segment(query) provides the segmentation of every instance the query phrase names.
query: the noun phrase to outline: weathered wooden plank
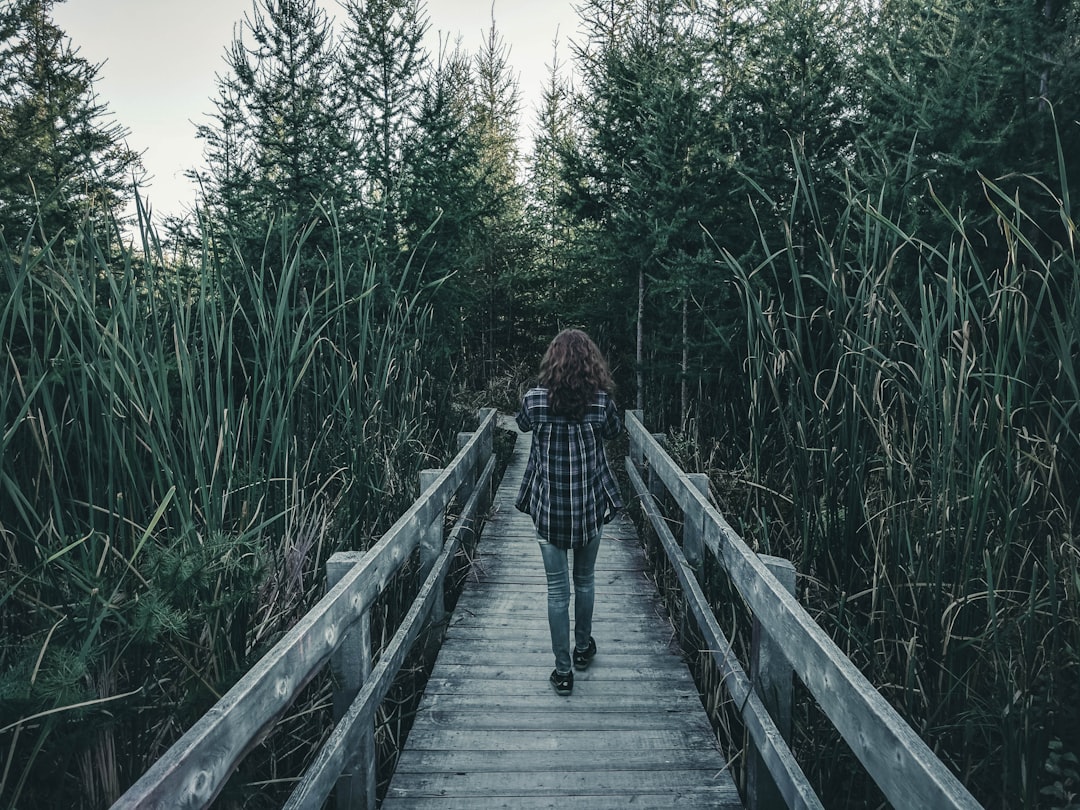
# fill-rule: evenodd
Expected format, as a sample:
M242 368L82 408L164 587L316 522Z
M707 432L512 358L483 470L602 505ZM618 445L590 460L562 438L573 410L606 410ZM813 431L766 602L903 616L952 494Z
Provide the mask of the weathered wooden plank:
M425 750L411 749L404 752L396 765L396 772L421 774L466 772L475 773L507 773L556 770L568 772L579 771L595 772L632 770L645 771L705 770L715 772L717 761L717 751L708 749L618 749L616 754L613 750L571 749L561 748L545 751L513 751Z
M678 659L670 659L642 662L616 669L599 667L582 675L576 679L582 682L587 679L595 681L645 681L668 682L682 675L685 667ZM538 669L515 666L501 667L487 664L475 665L459 665L449 664L439 668L443 677L451 678L456 676L465 681L477 679L492 679L497 678L531 680L547 678L553 664L553 658L549 658L546 664L540 664Z
M663 682L601 681L583 675L576 679L573 697L573 712L593 711L606 712L628 711L622 707L641 704L639 711L690 712L697 714L703 711L696 694L691 695L687 686L672 690L671 696L658 696L666 688ZM548 697L553 694L545 674L543 679L522 680L484 681L483 685L492 684L490 693L475 696L479 705L467 708L445 702L446 698L453 697L464 701L469 699L460 692L471 688L467 680L453 681L443 679L435 686L444 691L432 693L428 708L462 711L478 711L482 709L483 698L487 698L490 705L506 713L518 709L533 711L564 711L565 707L553 703ZM547 685L547 695L541 690Z
M698 694L687 691L657 694L657 684L644 684L631 693L622 686L601 691L592 689L574 695L575 710L608 713L665 712L674 713L688 711L699 713L702 709ZM470 713L493 711L508 713L512 711L550 711L552 706L550 686L544 693L521 690L506 692L463 693L460 688L463 684L450 684L443 680L439 685L445 691L433 693L430 689L426 690L431 699L428 704L430 708L447 712ZM457 686L457 689L447 689L449 685ZM499 684L504 682L497 681L488 683Z
M510 567L514 566L531 567L542 564L539 543L535 538L508 538L504 536L497 541L501 546L480 550L477 562L482 566L481 570L499 566ZM633 571L641 569L642 560L636 556L620 553L621 546L634 543L605 531L603 538L605 542L598 555L597 562L597 571ZM497 525L493 530L500 530Z
M482 713L477 711L468 713L469 728L481 730L515 730L530 729L534 731L585 730L601 726L609 732L638 729L674 729L690 727L705 729L709 727L703 711L692 716L688 713L653 712L621 713L600 712L576 709L572 712L554 711L549 708L545 710L520 710ZM444 711L438 708L429 708L424 715L424 722L439 727L455 728L461 724L461 718L467 713Z
M476 563L484 573L494 570L517 568L528 571L535 570L538 565L543 573L541 554L538 543L527 540L516 540L517 545L495 555L482 552ZM632 572L641 570L641 560L617 553L617 543L626 542L604 535L605 543L598 556L596 570L600 574L608 572Z
M616 735L603 728L579 730L566 730L557 734L539 734L534 730L506 730L494 736L491 732L465 728L448 729L420 726L409 734L408 749L435 750L465 750L485 752L514 751L546 751L558 749L607 751L613 756L624 750L651 749L704 750L713 752L721 763L722 758L712 737L700 734L698 728L654 729L626 729Z
M503 629L513 631L525 631L542 625L546 630L546 604L537 606L537 615L530 615L527 611L519 614L506 613L490 616L490 625L480 630L494 630ZM655 629L655 625L659 619L653 616L639 614L637 615L624 615L618 619L612 618L608 619L605 626L609 626L613 632L619 630L627 632L648 632ZM455 617L450 626L452 628L460 627L464 619ZM658 631L662 634L673 632L668 628L662 628ZM603 619L597 623L604 624Z
M512 577L484 577L482 581L492 588L497 588L504 592L492 597L481 597L471 593L463 596L458 604L467 606L477 602L496 610L511 612L518 611L534 612L536 608L535 603L521 600L518 591L527 591L546 600L546 582L540 577L530 579L522 576ZM602 574L597 577L596 587L597 599L595 615L613 614L618 608L618 602L607 597L617 597L621 595L636 596L640 587L636 580L626 579L607 579ZM488 599L501 600L501 606L497 603L491 605ZM659 605L659 598L652 598L647 600Z
M456 608L461 611L459 620L452 619L454 626L469 625L466 616L482 611L499 611L502 618L502 624L508 627L529 626L537 621L546 622L546 594L542 593L531 594L527 591L517 591L515 601L493 600L489 603L480 602L475 600L459 601ZM611 626L617 626L626 619L625 613L621 613L615 594L604 592L598 592L597 597L599 603L594 611L593 622L602 625L607 629ZM649 602L653 618L647 614L645 620L647 624L659 623L655 637L667 637L673 633L673 629L666 622L666 617L660 602ZM524 596L534 597L533 604L525 604ZM575 604L571 599L571 616L574 616ZM540 599L539 610L536 600Z
M496 650L516 642L522 651L537 648L550 651L550 641L546 626L537 626L530 628L487 628L458 627L445 635L448 640L453 639L455 643L471 641L486 649ZM614 625L608 628L596 625L593 636L609 651L621 645L628 653L637 652L661 655L663 650L672 650L671 634L658 632L650 635L636 635L633 628L622 628Z
M550 668L552 654L549 646L545 648L541 643L530 649L522 646L515 650L511 641L500 645L491 645L483 655L487 665L505 670L520 669L531 673L538 669ZM652 654L665 655L668 651L666 645L653 644L637 645L630 652L619 646L614 652L606 650L598 654L588 672L596 676L611 670L617 671L634 668L644 657ZM475 654L456 646L447 651L443 665L449 666L471 667L475 665ZM673 662L672 667L680 666L680 662ZM475 680L474 673L470 671L469 676ZM665 678L670 670L665 670Z
M593 796L619 794L625 797L639 797L637 803L647 805L640 797L691 790L699 801L706 798L715 802L738 802L737 792L729 779L724 779L725 771L711 768L651 771L619 770L593 771L571 771L475 772L457 773L435 772L409 775L409 782L394 780L389 787L388 797L482 797L511 795L520 796L562 794ZM695 807L716 806L699 804Z
M506 566L504 570L486 570L479 572L475 578L493 585L517 585L534 588L543 591L546 586L546 579L539 557L522 563L520 567L511 568ZM637 581L638 572L633 570L597 570L596 575L596 586L605 593L628 593Z
M704 807L740 807L736 801L720 804L715 801L713 792L700 796L690 788L675 792L637 797L620 795L492 796L480 800L476 797L427 797L389 798L381 805L384 810L462 810L624 810L635 807L642 807L651 810L667 810L674 807L689 810Z

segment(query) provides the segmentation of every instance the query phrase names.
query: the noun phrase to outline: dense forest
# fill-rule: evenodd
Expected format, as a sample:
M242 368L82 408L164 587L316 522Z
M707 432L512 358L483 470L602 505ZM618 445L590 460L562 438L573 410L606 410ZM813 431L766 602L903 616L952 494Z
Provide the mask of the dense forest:
M578 29L554 46L541 101L530 122L497 19L481 41L426 50L423 0L340 0L333 20L317 0L256 0L237 28L202 126L201 193L186 216L151 222L134 185L141 161L93 88L98 73L51 17L57 0L2 0L0 18L0 807L102 807L114 800L318 598L329 553L367 547L416 494L418 470L439 465L478 404L511 409L549 337L563 325L587 329L611 358L621 406L639 408L688 468L708 473L722 510L757 551L791 558L799 573L799 600L987 808L1076 808L1080 803L1080 267L1073 199L1080 197L1080 6L1061 0L581 0ZM316 683L221 797L226 806L274 806L327 725L327 688ZM798 720L797 756L828 805L874 808L883 800L855 778L851 754L808 709Z

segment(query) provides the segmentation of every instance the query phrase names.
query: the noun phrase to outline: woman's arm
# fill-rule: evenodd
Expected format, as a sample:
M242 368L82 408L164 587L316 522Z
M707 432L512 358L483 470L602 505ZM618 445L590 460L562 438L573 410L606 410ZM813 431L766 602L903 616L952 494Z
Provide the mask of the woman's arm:
M607 397L606 400L604 421L601 433L605 439L615 439L622 431L623 427L623 423L612 397Z

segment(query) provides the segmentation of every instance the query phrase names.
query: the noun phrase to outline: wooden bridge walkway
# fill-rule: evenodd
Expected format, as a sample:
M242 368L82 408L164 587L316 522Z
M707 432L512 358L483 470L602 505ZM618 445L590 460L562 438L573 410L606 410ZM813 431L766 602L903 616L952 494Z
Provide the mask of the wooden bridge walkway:
M588 671L576 673L572 697L557 696L548 681L553 662L546 620L546 589L542 563L530 519L512 507L527 457L530 436L519 434L511 462L496 495L493 510L479 541L473 576L459 599L412 729L382 805L385 810L421 809L546 808L733 808L742 806L687 668L674 648L671 629L653 585L644 577L642 551L632 522L624 515L607 527L597 566L594 632L599 651Z
M740 801L652 584L643 575L643 555L632 523L624 518L609 526L598 561L595 630L599 651L589 671L578 673L573 696L559 697L547 682L553 664L546 623L546 586L530 521L511 505L526 461L528 438L521 436L477 548L474 573L457 605L414 724L382 805L388 809L513 808L736 808ZM465 535L488 504L495 413L488 408L446 469L424 471L420 496L370 549L337 553L327 562L328 592L118 799L112 810L164 807L198 810L211 804L245 755L264 737L328 660L337 674L336 724L293 790L285 810L317 810L337 788L339 807L375 808L377 775L373 732L376 714L442 594L441 585ZM756 555L712 505L702 478L681 471L636 411L627 411L628 477L651 535L679 582L681 597L746 732L746 753L739 760L749 806L824 807L786 744L791 732L793 679L798 678L894 807L980 810L980 804L794 599L795 571L789 562ZM706 553L719 564L751 613L753 642L748 670L735 655L695 574ZM393 576L416 551L429 572L412 606L374 664L369 612ZM469 492L454 528L443 538L445 509L462 492ZM667 493L671 518L662 512L656 494Z

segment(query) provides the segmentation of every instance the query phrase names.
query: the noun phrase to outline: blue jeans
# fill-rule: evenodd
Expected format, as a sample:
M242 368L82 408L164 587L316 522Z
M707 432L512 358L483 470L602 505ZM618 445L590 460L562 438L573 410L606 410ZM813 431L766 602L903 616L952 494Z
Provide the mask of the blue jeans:
M572 668L570 645L569 611L570 593L568 554L573 554L573 572L575 607L575 640L577 649L586 649L591 633L595 594L595 565L601 537L599 533L584 546L570 551L556 547L542 539L539 545L543 559L547 580L548 621L557 673L569 673Z

